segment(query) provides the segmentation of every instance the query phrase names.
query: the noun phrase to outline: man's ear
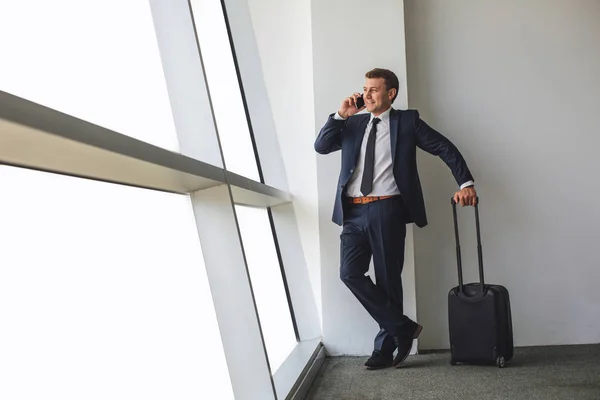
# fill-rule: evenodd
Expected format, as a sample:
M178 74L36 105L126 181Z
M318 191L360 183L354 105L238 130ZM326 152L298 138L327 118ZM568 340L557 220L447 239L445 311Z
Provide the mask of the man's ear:
M397 93L397 89L393 88L389 90L388 95L390 101L392 101L396 95Z

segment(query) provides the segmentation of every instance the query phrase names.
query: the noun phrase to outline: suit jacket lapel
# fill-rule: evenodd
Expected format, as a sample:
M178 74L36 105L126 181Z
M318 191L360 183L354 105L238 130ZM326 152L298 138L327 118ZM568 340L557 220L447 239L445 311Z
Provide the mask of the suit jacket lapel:
M393 109L390 112L390 131L391 153L392 157L393 165L395 165L395 160L398 138L398 131L400 115L400 111Z
M367 125L370 118L370 114L366 114L362 121L359 123L358 130L357 132L355 141L354 164L356 166L364 137Z

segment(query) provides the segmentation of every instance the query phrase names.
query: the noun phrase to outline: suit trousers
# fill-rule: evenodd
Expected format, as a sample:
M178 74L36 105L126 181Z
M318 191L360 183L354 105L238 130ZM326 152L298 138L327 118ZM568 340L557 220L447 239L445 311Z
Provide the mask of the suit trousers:
M416 323L403 314L403 294L401 274L403 270L406 229L406 218L404 204L400 195L389 198L365 204L352 204L345 198L343 228L341 236L341 257L340 278L379 325L381 329L374 340L374 349L386 352L393 352L395 348L393 334L401 337L412 335L416 327ZM376 282L375 284L367 274L372 256Z

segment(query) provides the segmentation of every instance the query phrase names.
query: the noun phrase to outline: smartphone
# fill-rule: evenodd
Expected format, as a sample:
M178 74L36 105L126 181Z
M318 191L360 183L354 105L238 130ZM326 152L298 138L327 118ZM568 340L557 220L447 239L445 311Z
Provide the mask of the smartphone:
M363 95L360 95L356 100L356 107L357 109L361 109L365 104L363 97Z

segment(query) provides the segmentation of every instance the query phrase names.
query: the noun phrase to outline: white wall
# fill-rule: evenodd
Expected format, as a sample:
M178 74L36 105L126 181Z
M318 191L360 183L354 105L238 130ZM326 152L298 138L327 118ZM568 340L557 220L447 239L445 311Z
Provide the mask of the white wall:
M452 139L461 150L474 174L481 204L483 250L488 282L506 285L511 295L516 346L588 343L600 343L600 274L597 238L600 224L600 209L597 204L600 193L598 149L600 145L600 45L600 1L525 1L408 0L406 4L407 48L410 107L419 109L425 119ZM450 199L456 185L444 163L424 154L419 160L430 224L427 228L415 230L418 314L425 327L421 343L423 348L447 348L447 292L457 281ZM469 282L476 279L476 257L472 209L459 211L465 234L462 240Z
M312 141L329 115L337 110L343 98L357 91L362 91L365 73L375 67L384 67L395 71L401 82L399 97L393 106L403 109L406 105L406 76L404 36L403 2L394 0L380 0L368 2L353 0L316 1L312 1L312 37L313 41L315 125L312 133ZM339 279L339 236L342 229L330 221L340 166L340 153L317 157L321 266L321 275L324 343L328 352L333 355L348 354L362 355L372 353L374 337L378 331L378 326ZM416 312L414 286L414 261L412 251L412 227L408 226L406 259L403 276L405 292L405 313L414 318Z

